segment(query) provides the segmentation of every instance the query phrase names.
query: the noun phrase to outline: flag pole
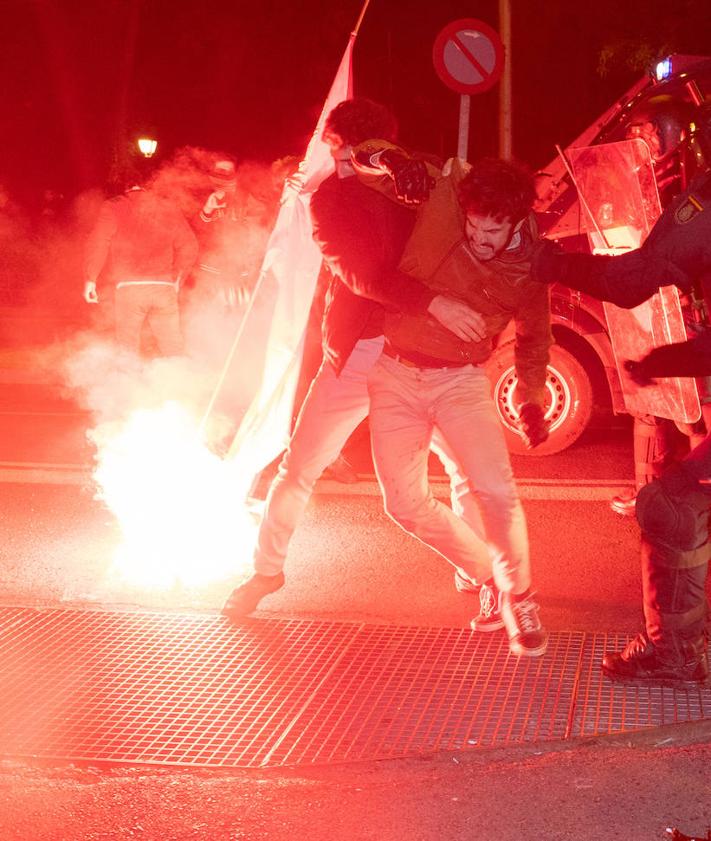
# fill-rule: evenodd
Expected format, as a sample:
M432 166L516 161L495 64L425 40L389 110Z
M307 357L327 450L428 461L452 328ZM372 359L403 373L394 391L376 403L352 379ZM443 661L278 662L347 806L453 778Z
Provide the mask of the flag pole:
M198 428L199 434L204 436L207 425L225 381L243 334L248 318L251 313L266 274L263 266L245 312L236 331L234 338L214 387ZM356 23L350 37L353 41L357 35L371 0L364 0Z
M357 36L364 17L370 2L370 0L364 0L363 5L354 29L351 34Z
M558 143L555 147L558 154L561 159L574 186L577 191L581 205L587 213L596 231L602 240L604 247L609 249L610 245L603 231L600 227L575 176L570 163L564 151Z
M205 433L208 421L212 413L218 397L221 391L239 345L246 325L259 292L261 290L264 272L260 272L257 282L249 300L247 308L242 317L230 348L226 357L220 373L212 391L211 396L198 428L198 434L202 437Z

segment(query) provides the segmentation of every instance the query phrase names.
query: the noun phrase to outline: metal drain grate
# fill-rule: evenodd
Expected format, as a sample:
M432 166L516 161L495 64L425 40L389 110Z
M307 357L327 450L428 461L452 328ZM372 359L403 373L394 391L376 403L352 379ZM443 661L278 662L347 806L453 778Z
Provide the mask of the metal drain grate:
M572 736L590 736L602 733L616 733L648 727L702 720L711 718L711 689L681 691L663 687L625 686L611 683L603 678L598 666L605 650L620 650L630 640L627 636L612 634L587 635L582 653L580 683L571 732Z
M711 690L634 689L612 685L600 679L597 663L604 647L623 645L626 639L579 633L553 633L547 654L534 660L511 657L503 634L475 635L468 630L359 625L317 621L253 621L237 628L217 616L0 608L0 754L86 761L234 767L293 765L421 755L425 753L627 731L662 724L711 718Z

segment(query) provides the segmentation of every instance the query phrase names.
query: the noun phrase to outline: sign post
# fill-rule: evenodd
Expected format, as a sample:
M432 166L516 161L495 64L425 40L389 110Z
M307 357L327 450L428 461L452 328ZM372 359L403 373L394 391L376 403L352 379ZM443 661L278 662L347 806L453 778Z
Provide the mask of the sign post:
M504 50L502 42L495 30L487 24L477 19L467 18L454 21L442 29L435 40L433 48L433 61L436 72L444 84L461 95L457 156L463 160L467 159L470 115L470 95L488 90L500 79L504 64Z
M457 156L462 160L467 160L468 154L468 140L470 121L470 108L471 98L469 94L461 94L460 99L459 124L458 137Z

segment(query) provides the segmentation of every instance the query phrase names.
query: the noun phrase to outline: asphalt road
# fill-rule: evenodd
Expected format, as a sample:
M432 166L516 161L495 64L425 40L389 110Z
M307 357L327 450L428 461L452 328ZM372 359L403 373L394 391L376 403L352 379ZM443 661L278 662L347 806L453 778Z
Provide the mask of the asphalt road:
M96 487L92 479L93 449L86 436L94 421L60 387L44 384L6 383L0 403L0 502L4 515L0 529L5 574L0 585L0 599L6 603L32 604L54 602L204 610L218 610L227 592L249 567L250 547L247 540L236 548L235 567L193 586L147 587L116 575L111 563L122 534L116 516L95 498ZM264 602L262 613L387 623L466 626L476 606L474 598L454 592L449 566L426 547L408 536L384 515L369 456L366 427L357 430L346 450L362 481L353 485L321 481L292 543L287 566L287 587ZM639 619L638 534L634 522L614 515L607 506L608 497L628 484L631 468L628 423L599 423L570 449L556 456L513 458L528 520L535 584L550 628L633 631ZM432 458L432 481L439 496L447 496L441 470Z

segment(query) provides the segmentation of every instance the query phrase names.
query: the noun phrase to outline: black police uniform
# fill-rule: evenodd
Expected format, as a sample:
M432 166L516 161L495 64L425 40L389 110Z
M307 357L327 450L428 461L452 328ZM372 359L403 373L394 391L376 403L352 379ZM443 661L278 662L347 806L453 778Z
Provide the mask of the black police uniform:
M635 511L642 530L642 563L645 633L638 635L622 652L604 654L602 671L615 680L672 684L703 683L708 680L706 629L707 604L705 589L711 546L709 538L709 510L711 506L711 434L683 460L639 491ZM543 243L533 262L532 278L544 282L558 282L628 309L648 299L660 286L675 284L687 292L694 284L703 291L709 313L711 310L711 170L698 178L668 206L639 250L615 257L565 253L550 243ZM629 366L631 375L640 382L659 376L711 376L711 329L688 341L654 349L643 359Z

